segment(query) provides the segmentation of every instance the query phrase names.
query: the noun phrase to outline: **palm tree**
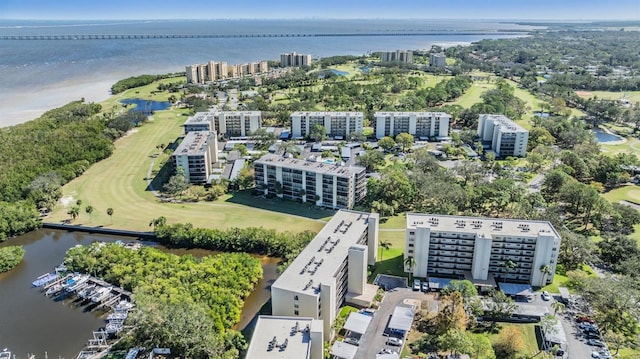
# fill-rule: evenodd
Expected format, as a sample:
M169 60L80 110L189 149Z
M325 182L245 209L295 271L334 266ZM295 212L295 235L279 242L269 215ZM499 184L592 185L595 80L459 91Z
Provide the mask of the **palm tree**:
M79 214L80 210L81 209L77 206L75 206L71 208L67 213L68 214L71 216L73 221L75 221L75 220Z
M554 310L554 314L561 313L564 311L565 307L566 306L562 303L558 301L554 301L551 305L552 309Z
M540 268L541 273L542 272L543 276L542 285L540 286L546 286L546 276L552 273L552 269L550 265L546 264L548 265L542 265Z
M385 249L386 250L387 250L391 248L391 242L380 239L379 241L380 255L380 262L382 259L382 255Z
M113 223L112 220L112 216L114 213L114 212L113 208L109 207L111 208L107 208L106 212L110 218L111 222L111 224Z
M509 260L505 262L504 261L503 265L505 269L506 274L505 275L505 283L506 283L508 279L508 275L510 274L511 270L517 266L516 263L511 260Z
M89 215L90 221L91 223L92 221L92 215L91 217L93 210L94 212L94 207L90 205L87 205L85 208L85 212Z
M411 283L412 281L413 269L415 266L416 262L414 257L412 256L407 256L404 261L404 265L409 268L409 282Z

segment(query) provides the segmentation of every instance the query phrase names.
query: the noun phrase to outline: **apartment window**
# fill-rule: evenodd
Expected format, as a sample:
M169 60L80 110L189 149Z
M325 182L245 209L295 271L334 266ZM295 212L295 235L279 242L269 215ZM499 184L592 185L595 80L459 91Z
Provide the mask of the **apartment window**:
M294 304L294 308L298 309L299 308L299 304L295 303L297 304Z
M411 243L408 245L410 248L414 247L414 245L415 244Z
M294 300L296 301L300 300L299 299L298 295L294 295Z
M298 310L294 310L294 315L298 316L299 315L299 311Z
M411 249L409 250L408 251L409 254L413 254L415 252Z
M415 235L415 232L414 231L410 231L409 234L410 235Z

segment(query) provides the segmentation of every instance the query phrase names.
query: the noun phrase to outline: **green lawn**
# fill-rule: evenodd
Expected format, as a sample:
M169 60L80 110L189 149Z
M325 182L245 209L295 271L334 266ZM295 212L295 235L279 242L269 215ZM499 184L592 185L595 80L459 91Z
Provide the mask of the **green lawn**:
M149 230L149 221L160 216L165 216L169 223L188 222L197 227L220 228L258 226L280 230L300 231L305 230L319 231L333 212L291 202L254 200L244 193L226 196L214 202L188 203L162 203L147 189L146 176L153 160L152 155L158 153L156 146L160 144L167 145L174 142L181 134L185 110L173 109L165 111L160 111L155 114L155 121L145 124L126 136L116 141L114 154L109 158L93 165L82 175L63 187L63 197L73 198L72 204L78 199L82 199L82 207L91 204L95 209L91 218L82 210L75 223L87 225L111 227L134 230ZM58 204L47 221L57 222L70 218L66 213L68 209ZM113 208L114 212L112 219L106 214L106 208Z
M633 103L640 101L640 91L626 91L622 92L606 91L577 91L578 96L586 99L590 98L597 97L601 99L618 100L624 97L625 98Z
M600 144L601 148L601 152L611 155L615 155L619 153L636 154L640 153L640 141L638 138L627 136L625 142L621 143L610 144L602 143Z
M634 185L626 185L607 192L602 195L611 202L617 203L623 200L634 202L640 204L640 186Z
M495 84L490 84L482 82L474 82L470 88L464 94L454 101L447 103L448 104L459 105L464 108L470 108L473 104L481 102L482 100L480 96L485 92L494 88L495 88Z

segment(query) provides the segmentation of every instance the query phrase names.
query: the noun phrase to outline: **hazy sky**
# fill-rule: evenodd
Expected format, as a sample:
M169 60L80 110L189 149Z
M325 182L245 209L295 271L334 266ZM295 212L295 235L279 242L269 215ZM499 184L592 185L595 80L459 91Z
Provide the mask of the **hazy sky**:
M568 20L591 19L640 19L640 0L399 0L304 0L300 1L266 0L194 0L180 1L150 0L0 0L0 18L11 19L167 19L190 18L196 19L233 18L422 18L516 19L564 19Z

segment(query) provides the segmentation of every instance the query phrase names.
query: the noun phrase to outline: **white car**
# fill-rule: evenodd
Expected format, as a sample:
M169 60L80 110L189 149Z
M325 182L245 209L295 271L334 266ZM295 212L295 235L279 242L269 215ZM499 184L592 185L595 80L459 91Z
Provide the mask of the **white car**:
M421 281L418 279L414 279L413 284L413 290L416 291L420 291L421 287Z
M543 291L541 294L541 296L542 300L547 301L549 301L551 298L550 294L546 291Z
M386 342L387 345L397 346L401 346L403 343L404 342L400 339L395 337L389 337Z

